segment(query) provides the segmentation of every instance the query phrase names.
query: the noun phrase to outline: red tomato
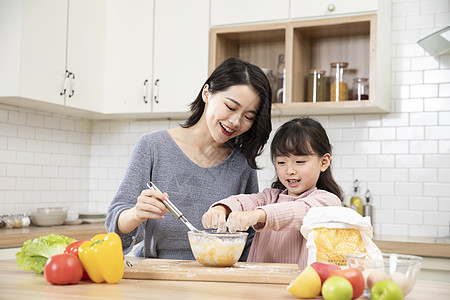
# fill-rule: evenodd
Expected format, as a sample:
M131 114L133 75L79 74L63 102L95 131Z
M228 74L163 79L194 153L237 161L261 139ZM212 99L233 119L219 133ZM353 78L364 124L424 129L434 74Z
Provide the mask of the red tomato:
M348 269L335 270L331 272L329 277L336 276L344 277L345 278L350 281L351 284L353 288L353 295L352 299L356 299L360 297L362 294L364 290L365 286L365 281L364 277L362 273L359 269L355 268L346 268Z
M78 259L78 251L79 247L83 242L88 241L89 241L89 239L85 239L87 240L76 241L68 245L65 249L64 253L69 253L75 255ZM83 274L82 279L85 280L89 280L90 278L83 266Z
M81 279L83 274L83 269L82 265L80 261L75 255L68 253L64 253L62 254L58 254L53 256L48 259L44 268L44 275L47 281L52 284L62 285L65 284L74 284L78 283Z

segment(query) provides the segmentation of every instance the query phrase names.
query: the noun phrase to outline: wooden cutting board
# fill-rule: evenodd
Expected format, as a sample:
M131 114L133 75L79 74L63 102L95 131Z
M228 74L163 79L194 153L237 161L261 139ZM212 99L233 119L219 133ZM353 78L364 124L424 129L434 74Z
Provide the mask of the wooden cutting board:
M184 260L152 259L144 259L127 268L125 268L124 278L131 279L168 280L205 281L224 282L266 283L271 283L288 284L298 276L299 272L298 264L253 263L239 262L230 267L207 267L200 264L196 261Z

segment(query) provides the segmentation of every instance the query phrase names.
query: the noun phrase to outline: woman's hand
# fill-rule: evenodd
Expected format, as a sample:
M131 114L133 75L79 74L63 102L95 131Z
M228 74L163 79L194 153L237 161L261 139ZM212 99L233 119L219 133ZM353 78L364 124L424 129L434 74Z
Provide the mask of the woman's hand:
M209 209L202 217L202 223L203 227L207 229L212 228L216 229L217 227L217 232L226 232L227 227L226 226L226 216L228 212L226 207L222 205L218 205Z
M237 231L246 231L249 227L254 225L260 222L266 222L266 212L262 209L257 209L252 211L239 211L231 212L228 217L226 224L228 228L229 232L233 233Z
M140 195L137 199L137 202L134 208L135 212L136 219L142 222L148 219L163 219L168 210L162 201L169 199L167 193L161 193L152 189L147 189L142 191Z
M159 192L151 189L147 189L142 191L140 195L138 196L136 205L133 208L125 210L121 212L118 218L117 228L120 233L128 233L135 229L139 224L148 219L163 219L168 210L165 206L162 201L164 199L168 199L168 195Z

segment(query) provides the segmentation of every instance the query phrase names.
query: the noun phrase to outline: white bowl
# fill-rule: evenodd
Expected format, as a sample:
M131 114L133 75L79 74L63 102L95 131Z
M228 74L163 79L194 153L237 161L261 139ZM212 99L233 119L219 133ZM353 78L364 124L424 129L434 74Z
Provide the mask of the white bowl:
M39 226L49 226L62 225L66 219L67 215L67 207L50 207L48 208L40 208L32 209L30 216L32 223Z
M67 216L65 220L65 221L74 222L72 221L77 221L79 219L79 215L78 211L69 211L67 212Z
M243 251L248 233L244 232L230 233L211 233L207 232L203 233L198 233L189 231L188 236L192 252L197 261L203 265L217 267L227 267L231 266L238 261Z

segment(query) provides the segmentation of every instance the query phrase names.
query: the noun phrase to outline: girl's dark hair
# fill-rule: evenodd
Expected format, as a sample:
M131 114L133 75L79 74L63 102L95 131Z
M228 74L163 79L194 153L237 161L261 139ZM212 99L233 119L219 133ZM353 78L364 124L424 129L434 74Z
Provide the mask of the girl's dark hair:
M255 158L261 154L272 130L271 119L271 114L272 94L269 82L265 74L259 67L244 61L238 58L229 58L217 67L203 85L196 99L190 105L191 114L184 124L180 124L183 128L187 128L196 124L200 119L204 111L205 104L202 98L203 87L207 84L211 94L227 90L229 88L236 85L246 85L251 87L256 91L259 96L260 104L252 126L248 131L226 142L230 147L238 149L245 156L250 167L254 169L258 169Z
M274 164L277 156L300 155L316 155L320 157L327 153L332 154L332 147L329 141L326 131L320 123L313 119L308 117L296 118L283 124L277 131L271 144L271 159ZM316 187L320 189L328 191L336 195L342 200L342 190L332 177L331 164L325 171L320 173ZM286 189L277 176L275 183L274 181L271 188Z

